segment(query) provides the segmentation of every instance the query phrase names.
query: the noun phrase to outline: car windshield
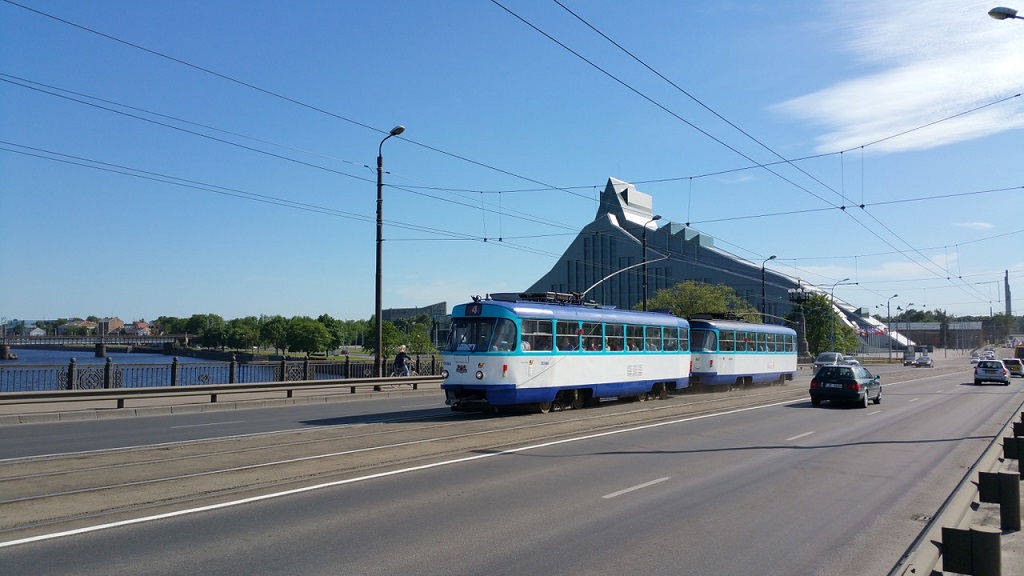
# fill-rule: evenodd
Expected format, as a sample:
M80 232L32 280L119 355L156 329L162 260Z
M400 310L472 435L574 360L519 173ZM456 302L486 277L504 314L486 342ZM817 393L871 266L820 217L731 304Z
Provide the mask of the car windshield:
M840 354L836 353L833 353L825 352L827 353L822 353L817 357L816 361L821 362L833 362L837 360Z
M843 366L832 366L828 367L823 367L818 377L827 378L853 378L854 374L852 368Z

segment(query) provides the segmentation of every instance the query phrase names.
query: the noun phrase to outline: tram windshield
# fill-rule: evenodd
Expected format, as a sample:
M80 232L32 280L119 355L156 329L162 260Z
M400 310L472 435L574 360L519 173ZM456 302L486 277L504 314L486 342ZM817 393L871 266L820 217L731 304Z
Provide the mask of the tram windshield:
M511 320L502 318L457 318L453 321L448 341L443 351L455 352L511 351L515 349L517 340L515 324Z
M711 330L693 329L690 332L690 339L691 351L714 352L718 350L717 333Z

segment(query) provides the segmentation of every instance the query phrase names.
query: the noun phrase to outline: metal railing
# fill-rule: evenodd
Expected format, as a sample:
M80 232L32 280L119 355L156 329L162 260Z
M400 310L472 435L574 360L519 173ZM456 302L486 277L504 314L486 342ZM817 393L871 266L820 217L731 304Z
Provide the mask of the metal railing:
M0 395L13 392L36 392L58 390L77 390L193 386L327 380L341 380L353 378L367 378L373 375L373 361L353 361L349 358L341 362L312 361L308 359L265 362L180 362L176 356L170 363L150 364L115 364L109 356L104 364L79 364L73 359L66 365L0 365ZM415 368L420 376L440 375L441 360L433 355L429 357L416 357ZM386 374L390 374L393 367L389 363L385 368Z
M223 384L121 388L111 388L27 391L0 393L0 404L45 404L57 402L75 402L105 400L115 400L117 408L124 408L126 400L134 398L159 398L195 396L208 396L211 403L216 403L219 396L230 394L244 394L258 392L282 391L286 393L285 398L292 398L295 392L321 391L336 394L346 388L350 394L355 394L358 388L372 387L377 392L387 385L395 387L408 385L412 390L417 390L420 384L439 383L443 380L440 376L418 376L405 378L358 378L335 380L306 380L239 384Z

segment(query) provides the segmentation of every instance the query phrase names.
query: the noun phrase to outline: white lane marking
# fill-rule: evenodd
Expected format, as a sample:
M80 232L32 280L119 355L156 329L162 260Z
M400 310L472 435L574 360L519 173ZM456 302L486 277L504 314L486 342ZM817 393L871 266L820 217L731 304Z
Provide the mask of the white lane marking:
M631 428L601 432L582 436L568 438L501 451L479 454L421 465L303 487L204 506L165 513L41 535L15 540L0 542L0 549L17 545L65 537L131 525L145 523L231 507L344 485L478 460L530 451L548 447L661 427L665 426L742 413L764 408L793 404L793 399L778 402L715 413L711 413L673 420L643 425Z
M794 440L808 436L814 433L814 431L810 431L786 439L787 443L789 441L794 441Z
M212 426L229 424L240 423L245 421L226 421L224 422L218 422L202 424L186 425L172 426L171 429L193 428L198 427Z
M664 477L644 483L609 494L602 496L605 499L609 499L637 490L657 484L670 479L670 477Z
M910 399L909 402L914 402L920 399L918 398L912 398L914 399Z
M867 414L868 416L878 414L882 412L881 410L877 410L873 412L871 412Z

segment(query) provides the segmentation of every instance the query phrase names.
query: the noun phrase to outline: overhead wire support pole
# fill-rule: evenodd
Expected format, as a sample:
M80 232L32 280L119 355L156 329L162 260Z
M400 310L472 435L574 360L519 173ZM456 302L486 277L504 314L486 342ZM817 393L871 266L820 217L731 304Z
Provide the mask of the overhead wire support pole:
M399 135L405 131L405 127L400 125L393 128L385 138L381 140L378 151L377 164L377 196L376 219L376 260L375 283L375 342L374 373L377 378L383 377L383 358L382 331L382 232L383 220L382 216L383 200L383 166L382 147L384 142L393 136Z

